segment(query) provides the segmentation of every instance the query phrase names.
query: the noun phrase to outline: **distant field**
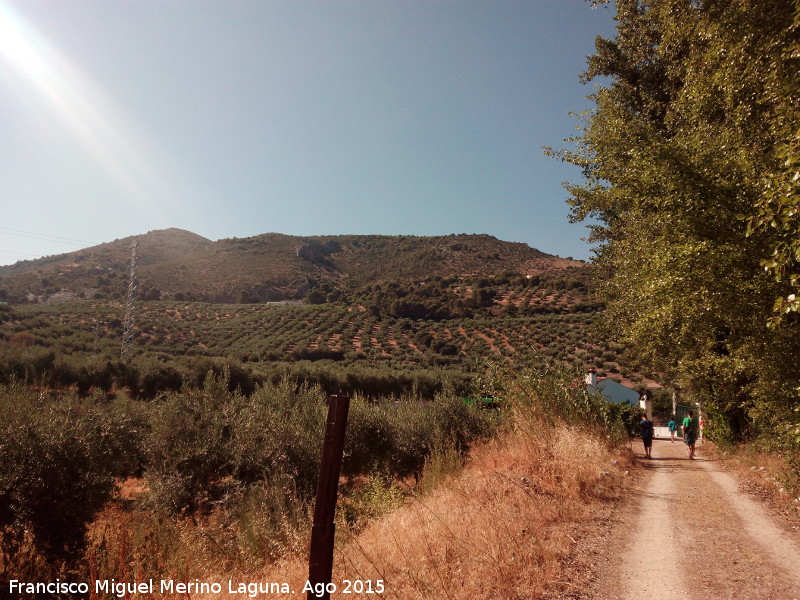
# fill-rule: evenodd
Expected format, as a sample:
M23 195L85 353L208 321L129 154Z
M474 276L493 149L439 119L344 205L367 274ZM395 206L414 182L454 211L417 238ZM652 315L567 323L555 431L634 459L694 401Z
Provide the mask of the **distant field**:
M470 319L416 320L376 314L362 305L209 304L166 301L140 302L137 306L135 334L131 351L133 358L164 364L179 359L188 362L204 359L231 361L256 374L270 374L278 365L305 364L310 366L334 363L340 368L353 367L402 371L431 369L469 373L487 361L527 364L543 357L581 367L593 366L602 373L635 383L642 378L637 374L624 371L619 363L621 347L598 339L591 325L597 315L596 311L574 312L576 298L556 291L518 298L510 291L499 295L493 311L479 311ZM83 302L19 305L8 311L0 327L0 351L20 355L50 353L51 360L73 362L119 361L125 306L119 302ZM525 309L516 308L524 300Z
M154 352L169 354L230 357L246 361L303 359L319 353L318 358L392 360L400 363L427 364L450 364L452 360L499 355L515 360L525 359L531 353L542 352L560 359L600 357L607 349L595 343L587 327L594 317L592 313L569 313L511 317L490 317L437 321L418 321L370 315L363 307L204 304L200 303L151 302L139 306L134 348L137 353ZM19 319L3 324L0 328L9 345L37 345L62 349L68 352L111 354L119 351L124 305L108 303L88 305L73 303L56 305L28 305L15 308Z

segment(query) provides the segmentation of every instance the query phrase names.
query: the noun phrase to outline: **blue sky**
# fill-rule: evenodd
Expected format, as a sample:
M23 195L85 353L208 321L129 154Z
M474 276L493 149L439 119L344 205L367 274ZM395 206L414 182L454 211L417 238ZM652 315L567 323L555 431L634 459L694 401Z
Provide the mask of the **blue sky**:
M594 90L577 82L597 35L613 36L612 9L593 9L584 0L318 0L125 0L0 0L0 260L0 264L68 251L156 229L179 227L213 239L277 232L296 235L486 233L508 241L524 242L545 252L585 259L591 256L584 225L569 223L562 181L580 179L579 170L543 156L542 146L561 146L580 123L568 114L591 107L585 96Z

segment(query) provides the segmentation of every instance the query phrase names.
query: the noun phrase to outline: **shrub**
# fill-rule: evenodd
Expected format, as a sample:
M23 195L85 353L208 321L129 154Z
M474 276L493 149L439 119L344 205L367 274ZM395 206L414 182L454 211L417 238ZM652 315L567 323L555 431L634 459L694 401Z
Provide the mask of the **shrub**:
M81 400L73 396L62 397L54 401L38 395L16 382L0 390L0 407L5 419L0 436L0 529L9 536L4 551L13 553L22 544L28 531L36 550L50 561L73 561L83 551L86 526L110 497L114 487L113 477L128 475L140 465L141 455L136 435L142 420L134 414L124 414L117 405L96 397Z
M356 532L363 526L374 520L402 503L404 495L397 483L391 478L382 473L378 473L368 477L362 482L353 487L341 500L337 509L337 521L341 521L349 527L351 532Z
M396 432L389 420L387 406L367 403L361 396L357 396L352 399L349 412L343 464L343 473L350 476L366 473L380 472L384 473L391 472L391 462L395 441Z
M429 409L432 414L432 420L436 424L438 443L443 447L447 448L451 447L464 454L474 441L489 438L496 423L495 414L489 411L483 410L474 405L468 405L458 398L452 397L439 396Z
M226 373L218 377L209 371L202 393L171 394L157 405L153 411L146 447L147 457L147 477L151 492L151 500L157 507L171 513L178 513L187 509L194 510L206 502L220 498L226 476L231 474L228 444L230 438L232 405L235 396L228 391L229 379Z
M90 441L73 435L66 422L64 427L43 427L32 424L4 431L0 444L0 526L9 527L21 535L27 528L32 534L36 545L46 557L58 559L72 559L83 549L85 528L113 491L113 481L109 473L95 472L91 467L94 449Z
M325 412L324 393L317 386L301 386L298 390L292 382L285 380L279 385L259 388L248 400L242 400L233 423L230 458L235 478L243 483L251 483L262 480L291 477L300 497L309 497L315 488L324 427Z
M235 524L236 546L240 553L239 558L246 568L257 569L263 566L265 560L274 560L285 556L305 546L307 536L299 534L308 528L309 520L309 504L302 500L296 489L294 482L290 477L280 477L248 486L237 500L232 510L233 520Z

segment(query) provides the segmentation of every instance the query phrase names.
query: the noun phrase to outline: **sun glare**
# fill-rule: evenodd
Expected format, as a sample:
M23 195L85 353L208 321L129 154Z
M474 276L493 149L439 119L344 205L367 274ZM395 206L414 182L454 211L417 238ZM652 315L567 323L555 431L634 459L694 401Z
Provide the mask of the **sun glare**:
M4 61L17 76L17 83L26 83L35 91L34 98L42 101L79 142L82 148L114 182L126 200L135 202L149 216L158 216L167 202L174 201L175 197L149 157L157 155L155 145L147 142L145 132L133 124L107 95L8 5L0 1L0 70Z

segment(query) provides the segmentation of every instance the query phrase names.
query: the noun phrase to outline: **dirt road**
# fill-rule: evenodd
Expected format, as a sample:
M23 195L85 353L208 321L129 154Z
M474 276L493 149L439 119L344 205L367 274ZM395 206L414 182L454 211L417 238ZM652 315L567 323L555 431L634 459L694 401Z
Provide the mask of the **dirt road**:
M740 491L737 480L707 456L699 444L695 461L688 461L683 442L656 439L651 460L644 459L640 442L633 444L648 472L634 494L617 514L616 521L608 531L609 540L597 562L597 575L585 598L593 600L640 600L647 598L694 600L711 598L725 600L800 600L800 532L778 521L763 504Z

